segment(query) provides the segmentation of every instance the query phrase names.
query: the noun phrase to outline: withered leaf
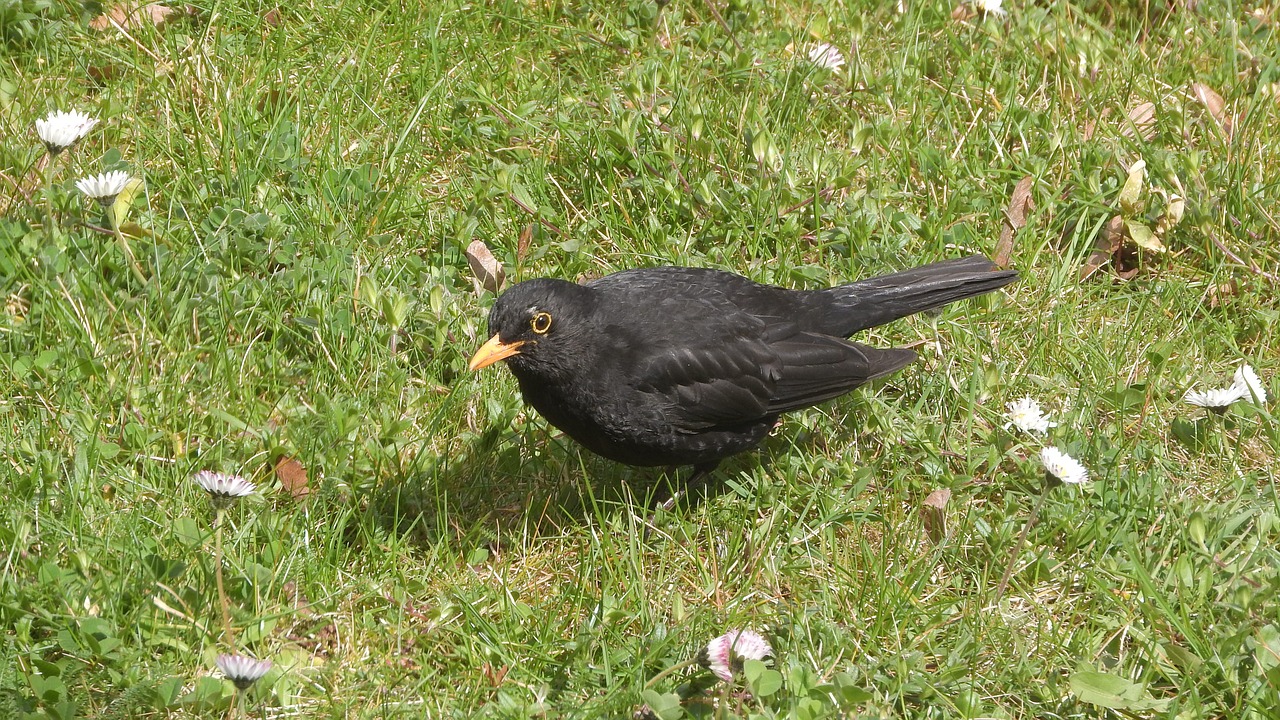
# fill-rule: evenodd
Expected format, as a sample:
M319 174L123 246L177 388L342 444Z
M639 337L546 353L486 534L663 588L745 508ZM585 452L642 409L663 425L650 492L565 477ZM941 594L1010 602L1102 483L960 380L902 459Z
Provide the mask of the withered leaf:
M286 88L278 86L265 89L256 102L255 107L261 112L274 112L284 105L294 103L296 100L295 96Z
M496 667L485 661L482 665L482 673L489 682L492 687L498 687L502 685L510 669L509 666Z
M936 544L940 542L947 536L946 507L951 496L951 489L941 488L930 493L923 502L921 506L921 516L923 525L930 540Z
M1232 280L1224 283L1210 285L1207 291L1208 301L1210 308L1216 309L1227 304L1239 294L1239 288L1236 281Z
M492 293L498 293L505 279L505 270L489 250L484 242L478 239L472 241L467 248L465 253L474 276L477 287L477 295L482 287Z
M92 30L102 31L117 27L127 30L139 28L151 25L159 28L168 22L178 10L160 3L142 3L135 0L128 0L112 7L102 14L90 21L89 25Z
M303 618L310 618L315 617L315 613L310 609L311 603L303 591L299 589L295 581L289 580L281 588L282 593L288 600L293 609Z
M1031 192L1034 184L1034 179L1030 176L1026 176L1019 181L1012 192L1009 203L1005 212L1005 219L996 248L994 260L995 264L1002 268L1008 268L1013 248L1013 239L1015 232L1025 226L1028 211L1034 208L1034 203Z
M296 500L302 500L310 494L307 471L296 458L282 455L277 459L274 469L275 474L284 489Z
M532 242L533 224L526 224L522 229L518 238L517 247L517 261L522 263L526 258Z
M1088 119L1082 134L1082 140L1086 142L1092 139L1096 129L1097 124L1099 120L1104 120L1111 114L1111 108L1108 107L1103 109L1100 115L1096 118L1092 117Z
M1232 118L1226 110L1225 100L1214 89L1203 83L1195 82L1191 87L1192 93L1196 100L1203 104L1220 129L1230 138L1232 131Z
M1156 115L1154 102L1144 102L1135 106L1128 112L1126 120L1121 129L1121 134L1127 137L1140 137L1144 140L1149 141L1156 135Z
M108 62L106 63L89 65L87 69L87 73L91 79L100 83L104 83L117 78L121 75L121 70L118 64Z
M1141 269L1140 254L1134 244L1122 242L1119 248L1112 257L1112 267L1117 278L1122 281L1128 281L1135 277Z
M1095 249L1086 260L1080 271L1080 278L1082 282L1096 273L1099 268L1108 263L1123 245L1126 230L1123 217L1115 216L1099 234L1095 241Z
M1168 200L1163 218L1163 223L1167 229L1177 226L1181 221L1185 212L1185 199L1180 195L1176 194L1172 194Z
M976 17L977 11L968 2L960 2L953 10L951 14L952 20L959 22L964 22Z
M283 20L280 9L277 7L268 11L263 17L264 22L271 27L276 27L280 25Z

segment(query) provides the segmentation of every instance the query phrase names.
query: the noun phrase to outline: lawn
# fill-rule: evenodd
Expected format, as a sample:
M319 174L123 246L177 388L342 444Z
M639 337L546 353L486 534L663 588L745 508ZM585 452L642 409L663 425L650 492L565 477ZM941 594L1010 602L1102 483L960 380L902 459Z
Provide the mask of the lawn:
M1247 395L1219 413L1185 402L1187 392L1223 387L1248 363L1275 396L1280 365L1280 5L1205 1L1007 2L1001 14L943 0L893 2L721 0L591 2L207 3L139 8L53 0L0 0L0 478L0 718L873 717L897 718L1280 717L1280 436L1274 399ZM977 252L1022 271L1008 289L860 334L860 342L915 347L922 359L891 378L785 419L762 448L723 464L706 499L655 511L664 473L592 457L527 408L504 368L467 372L495 295L477 279L466 254L484 243L512 282L544 275L576 280L661 263L718 268L792 288L816 288ZM709 640L737 628L761 632L773 651L720 681L696 661ZM99 121L77 144L53 156L35 130L52 110L78 110ZM243 475L257 491L218 510L193 478L201 470ZM225 679L216 657L232 652L272 661L269 672L243 692ZM1060 447L1090 471L1086 484L1047 484L1040 451ZM76 180L112 170L141 181L104 205L87 199ZM1034 398L1055 424L1042 433L1010 425L1009 403Z

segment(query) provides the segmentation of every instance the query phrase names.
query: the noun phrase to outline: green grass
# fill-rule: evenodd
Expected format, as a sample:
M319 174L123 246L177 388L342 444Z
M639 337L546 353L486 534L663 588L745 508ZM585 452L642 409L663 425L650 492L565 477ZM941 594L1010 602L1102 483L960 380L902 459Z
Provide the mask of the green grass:
M715 3L731 36L703 2L553 3L529 2L281 5L214 2L164 26L97 33L77 5L16 0L0 7L0 292L0 442L6 500L0 509L0 717L222 717L237 701L212 664L222 645L208 500L189 478L201 468L243 473L263 489L228 514L225 574L240 646L276 667L244 700L254 717L628 717L644 702L674 718L673 693L695 696L682 710L693 717L1275 717L1280 703L1280 509L1274 408L1241 403L1219 419L1180 402L1186 388L1220 385L1246 360L1277 390L1280 158L1276 10L1228 3L1009 3L1009 17L955 21L946 2L894 3ZM921 361L884 383L787 419L762 450L723 465L724 492L644 526L660 474L590 457L524 407L506 371L465 372L493 297L475 294L463 249L482 238L515 278L574 278L663 263L713 266L790 287L816 287L972 252L993 253L1011 191L1031 175L1035 207L1014 239L1012 262L1025 276L1006 292L877 329L860 339L882 344L924 343ZM1187 196L1186 216L1127 283L1108 268L1082 283L1078 271L1119 202L1128 166L1141 157L1149 167L1140 206L1122 214L1153 227L1172 191ZM1022 547L1015 545L1041 490L1037 440L1004 431L1004 404L1030 394L1059 421L1049 437L1092 469L1092 484L1053 490ZM645 684L735 626L767 633L779 675L750 673L746 692L727 692L694 667ZM147 180L131 218L147 232L131 242L151 281L138 283L95 206L78 197L74 178L119 167ZM56 228L47 226L36 119L54 108L87 110L103 122L55 167ZM949 537L934 545L920 526L920 502L936 488L950 488ZM310 473L311 497L292 501L270 470L280 455L296 456ZM1215 88L1236 120L1229 135L1191 95L1193 81ZM839 46L849 65L831 74L804 61L807 42ZM1126 131L1125 114L1147 100L1157 108L1153 136ZM994 591L1011 557L1017 564L1004 598Z

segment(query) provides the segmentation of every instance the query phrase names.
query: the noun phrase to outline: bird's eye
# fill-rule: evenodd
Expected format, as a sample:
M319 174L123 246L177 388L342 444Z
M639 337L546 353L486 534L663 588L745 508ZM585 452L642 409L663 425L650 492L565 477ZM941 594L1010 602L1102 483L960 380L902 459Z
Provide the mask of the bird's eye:
M552 322L552 318L550 314L546 312L539 312L534 315L530 321L531 329L537 334L546 334L550 329Z

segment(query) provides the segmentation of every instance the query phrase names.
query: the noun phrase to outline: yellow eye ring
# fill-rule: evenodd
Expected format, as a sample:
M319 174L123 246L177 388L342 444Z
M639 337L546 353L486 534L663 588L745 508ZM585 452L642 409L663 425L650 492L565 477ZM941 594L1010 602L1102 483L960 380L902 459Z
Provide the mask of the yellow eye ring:
M530 326L533 332L540 335L548 332L552 323L552 318L550 314L546 312L537 312L530 321Z

